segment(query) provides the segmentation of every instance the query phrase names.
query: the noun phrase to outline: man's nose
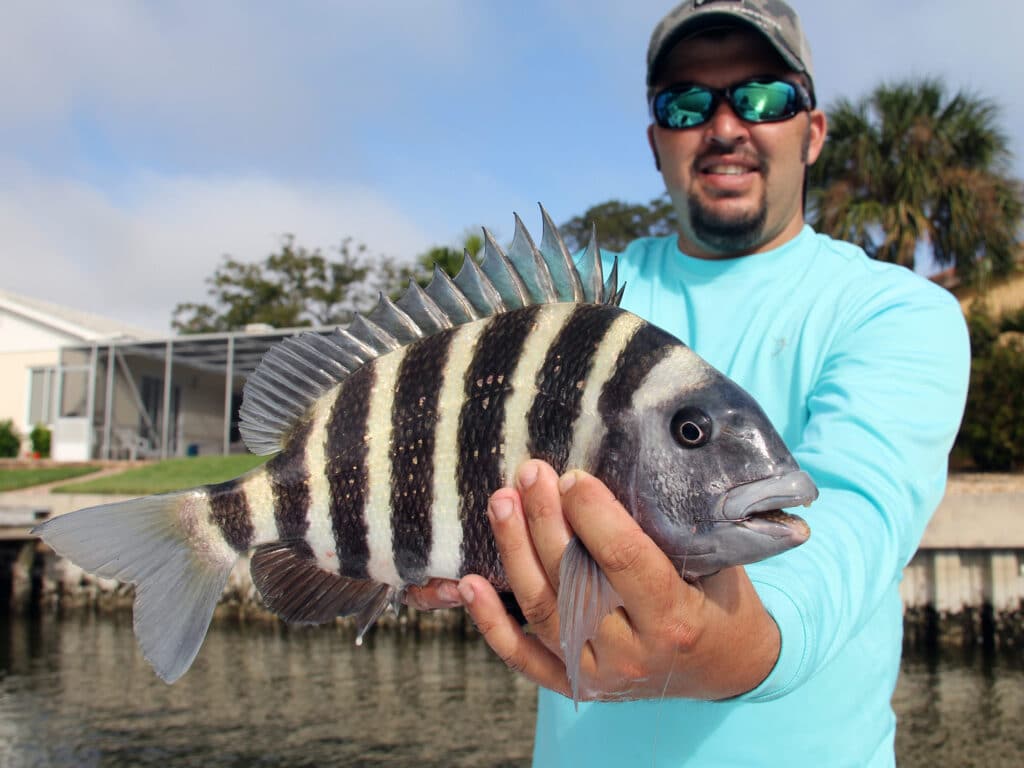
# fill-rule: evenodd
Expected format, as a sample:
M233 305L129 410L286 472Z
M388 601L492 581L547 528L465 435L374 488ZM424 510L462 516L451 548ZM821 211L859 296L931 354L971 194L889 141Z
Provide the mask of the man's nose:
M749 136L749 126L745 121L741 120L731 106L723 99L717 106L705 126L705 139L710 143L721 145L732 145L746 140Z

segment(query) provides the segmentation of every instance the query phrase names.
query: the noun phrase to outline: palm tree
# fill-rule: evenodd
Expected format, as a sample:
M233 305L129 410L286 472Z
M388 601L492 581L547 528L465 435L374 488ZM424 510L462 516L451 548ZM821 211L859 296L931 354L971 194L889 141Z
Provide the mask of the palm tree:
M1024 191L1019 181L1007 175L1010 157L1007 138L997 126L998 108L992 101L958 92L948 98L941 80L927 79L880 86L860 101L840 100L829 112L829 139L810 176L810 207L812 222L817 230L857 243L875 258L912 267L917 248L930 246L936 262L943 267L955 264L961 279L972 280L983 274L1003 275L1012 269L1018 249L1018 236L1024 205Z

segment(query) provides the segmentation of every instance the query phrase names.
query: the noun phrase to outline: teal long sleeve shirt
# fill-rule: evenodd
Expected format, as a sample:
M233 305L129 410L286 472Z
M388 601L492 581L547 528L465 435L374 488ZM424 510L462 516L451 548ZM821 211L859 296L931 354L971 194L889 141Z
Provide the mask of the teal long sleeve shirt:
M746 568L759 596L779 627L782 652L767 680L750 693L723 703L673 699L634 702L581 704L577 713L570 701L551 691L540 691L534 762L538 766L842 766L893 766L895 721L890 702L898 674L903 629L898 581L945 489L947 458L963 412L970 362L968 335L959 305L948 292L903 268L870 260L860 249L805 229L795 238L774 251L722 261L697 260L679 252L676 237L635 240L619 257L620 278L627 284L622 305L678 337L756 397L797 460L819 485L820 497L809 509L800 509L813 534L805 545Z

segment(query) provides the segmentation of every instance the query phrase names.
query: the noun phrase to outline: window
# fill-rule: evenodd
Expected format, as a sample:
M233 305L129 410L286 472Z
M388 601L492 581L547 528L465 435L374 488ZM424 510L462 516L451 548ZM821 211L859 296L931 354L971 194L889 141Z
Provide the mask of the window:
M28 412L27 424L31 427L40 424L47 426L52 426L56 419L57 407L57 383L56 366L34 367L30 369Z

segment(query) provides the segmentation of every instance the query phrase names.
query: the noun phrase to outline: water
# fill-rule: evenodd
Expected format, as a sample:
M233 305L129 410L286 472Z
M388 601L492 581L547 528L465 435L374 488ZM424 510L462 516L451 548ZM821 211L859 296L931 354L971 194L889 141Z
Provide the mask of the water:
M29 622L16 619L0 624L0 764L6 768L168 766L525 766L530 760L536 690L504 669L481 641L443 635L385 632L372 633L364 647L355 649L348 634L327 628L289 629L279 624L214 624L194 667L173 687L159 682L137 651L128 618L82 616L62 621ZM894 703L900 718L897 745L900 768L947 766L1018 766L1024 764L1024 670L1020 656L986 656L980 654L906 658Z

